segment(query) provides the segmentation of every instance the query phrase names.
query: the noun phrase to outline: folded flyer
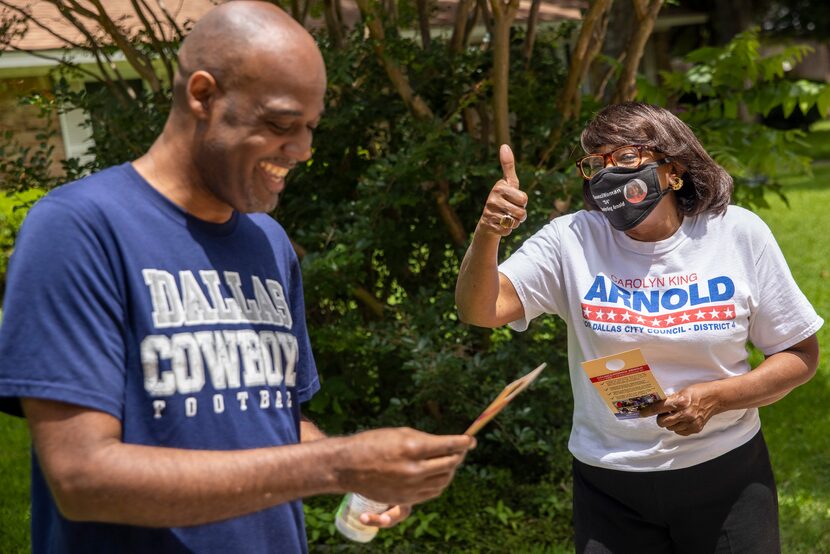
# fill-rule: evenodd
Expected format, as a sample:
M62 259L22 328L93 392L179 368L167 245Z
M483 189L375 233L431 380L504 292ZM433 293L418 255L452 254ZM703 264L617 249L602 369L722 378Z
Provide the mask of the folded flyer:
M502 410L511 401L534 381L546 366L546 363L542 363L537 368L507 385L501 392L483 411L464 433L467 435L473 436Z
M608 356L582 362L583 368L599 393L617 419L631 419L639 417L639 410L667 397L657 382L640 349L638 348Z

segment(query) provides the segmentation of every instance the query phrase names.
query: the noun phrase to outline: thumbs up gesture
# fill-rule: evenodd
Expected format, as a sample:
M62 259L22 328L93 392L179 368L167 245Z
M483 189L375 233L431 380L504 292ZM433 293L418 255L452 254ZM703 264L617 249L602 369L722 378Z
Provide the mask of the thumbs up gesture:
M515 162L513 153L509 146L505 144L500 146L499 157L503 172L503 178L497 181L491 191L486 201L483 212L478 224L478 229L501 236L507 236L525 220L527 216L526 207L528 199L527 194L520 190L519 183L515 168Z

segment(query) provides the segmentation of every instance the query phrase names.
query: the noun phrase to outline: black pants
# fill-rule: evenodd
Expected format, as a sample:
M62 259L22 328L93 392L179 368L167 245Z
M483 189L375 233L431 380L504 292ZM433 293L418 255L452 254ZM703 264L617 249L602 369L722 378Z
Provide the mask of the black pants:
M573 460L575 547L579 554L613 553L618 554L687 553L692 554L725 553L780 554L777 493L764 437L760 432L747 443L715 459L689 468L650 472L626 472L595 467Z

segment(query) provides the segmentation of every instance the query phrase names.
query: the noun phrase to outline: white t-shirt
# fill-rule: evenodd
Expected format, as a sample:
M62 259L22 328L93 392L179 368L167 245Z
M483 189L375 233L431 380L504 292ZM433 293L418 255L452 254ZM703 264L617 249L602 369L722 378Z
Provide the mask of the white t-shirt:
M617 420L609 410L582 369L581 362L639 347L666 395L692 384L728 378L750 372L746 342L750 341L767 356L785 349L815 334L823 322L798 287L771 232L760 218L745 209L732 206L720 217L709 213L686 218L674 236L658 242L639 242L612 228L600 211L582 211L554 219L526 242L498 268L513 284L524 307L524 318L509 324L515 330L524 331L532 319L544 313L558 314L568 325L568 356L574 399L574 414L569 449L577 459L589 465L628 471L668 470L688 467L713 459L745 443L761 429L758 409L732 410L713 416L700 433L685 437L657 426L654 418Z

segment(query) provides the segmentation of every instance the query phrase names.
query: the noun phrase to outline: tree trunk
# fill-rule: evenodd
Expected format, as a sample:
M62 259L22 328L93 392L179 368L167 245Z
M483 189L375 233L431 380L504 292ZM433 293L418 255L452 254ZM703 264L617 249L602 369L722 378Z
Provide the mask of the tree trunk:
M526 68L529 68L532 57L532 54L536 35L539 9L541 4L541 0L532 0L532 2L526 25L526 35L523 47L523 56L525 60Z
M344 40L343 29L335 3L335 0L324 0L324 18L328 34L333 43L338 49L342 48Z
M518 8L519 0L491 0L491 4L494 20L492 41L493 55L493 68L492 72L493 86L493 115L496 144L510 144L509 111L509 79L510 57L510 29Z
M560 141L564 127L579 112L580 100L580 93L579 88L590 66L597 55L604 40L607 28L609 12L612 6L613 0L593 0L585 15L571 58L568 75L558 101L558 109L561 117L551 130L548 137L548 146L542 154L539 165L545 165Z
M459 0L457 4L456 9L453 31L450 43L450 52L457 53L462 50L466 41L466 32L470 9L474 0Z
M612 97L612 103L619 103L633 100L637 93L636 84L636 74L648 39L653 29L656 18L664 0L632 0L635 15L637 22L626 47L624 64L614 93Z
M428 0L416 0L419 27L423 49L427 49L430 47L431 39L429 19L429 11Z

